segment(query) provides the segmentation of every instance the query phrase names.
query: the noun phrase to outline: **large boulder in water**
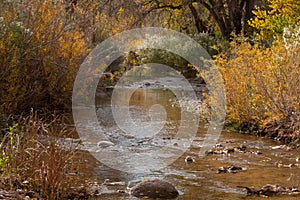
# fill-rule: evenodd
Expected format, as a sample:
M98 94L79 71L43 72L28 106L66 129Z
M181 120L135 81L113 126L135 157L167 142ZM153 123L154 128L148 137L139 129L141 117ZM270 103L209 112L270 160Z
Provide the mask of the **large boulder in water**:
M142 182L138 184L131 189L131 194L137 197L146 197L155 199L158 198L167 199L171 199L176 198L179 194L176 188L171 184L163 180L157 179L153 179L155 180L150 180Z

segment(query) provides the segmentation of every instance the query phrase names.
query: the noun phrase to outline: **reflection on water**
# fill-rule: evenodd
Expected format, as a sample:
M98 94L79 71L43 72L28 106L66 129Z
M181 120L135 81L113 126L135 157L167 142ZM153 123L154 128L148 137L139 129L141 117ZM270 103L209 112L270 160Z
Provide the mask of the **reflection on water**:
M87 147L98 160L112 168L132 173L147 173L165 168L179 158L189 147L197 130L198 124L198 118L195 118L192 112L183 111L177 106L175 102L178 98L170 91L165 89L123 88L117 93L114 93L110 104L101 99L101 103L97 105L97 112L102 134L106 136L100 138L108 138L104 141L98 141L96 132L93 139L88 142ZM107 140L112 144L103 148L98 144L107 144ZM88 120L86 126L89 127ZM107 101L111 101L109 97Z
M180 153L181 145L176 136L181 120L181 109L175 106L174 102L176 98L173 93L167 90L149 89L137 89L129 101L131 118L136 121L143 122L155 123L155 120L150 119L148 113L151 106L158 103L163 106L167 114L167 119L164 127L159 133L151 137L142 137L138 138L119 130L114 120L110 105L111 105L110 98L104 99L96 99L98 120L110 140L116 146L110 147L112 151L119 151L123 148L124 152L135 152L144 153L144 159L138 159L133 162L129 162L127 167L131 167L136 169L136 173L128 173L113 169L104 165L97 161L88 154L84 154L85 159L86 173L96 179L97 181L102 182L106 179L113 181L132 181L156 177L165 179L174 184L181 194L178 198L183 200L198 199L256 199L253 197L246 197L245 192L236 186L253 186L259 188L266 184L277 184L288 187L291 186L300 187L299 177L300 173L298 166L290 168L280 168L275 164L279 162L286 164L296 163L295 159L300 153L295 150L278 149L272 150L271 147L279 144L274 141L258 137L228 132L223 132L219 141L222 145L230 147L245 145L249 152L245 153L236 152L229 155L211 155L200 159L198 156L207 128L204 123L199 125L197 136L191 139L193 140L191 147L181 156L167 167L159 170L143 171L143 162L148 163L147 155L153 154L157 153L157 149L167 146L175 152L159 152L162 160L164 156L167 158L177 151ZM125 189L126 186L107 186L102 194L97 198L106 200L119 199L137 199L129 195L117 193L116 190L121 189ZM222 166L229 166L234 165L247 168L247 170L236 174L216 174L218 168ZM126 160L133 159L122 153L116 154L126 167ZM195 157L196 162L187 165L184 160L187 155ZM299 199L299 196L278 196L271 199ZM251 153L259 150L262 154L258 155ZM97 144L92 144L88 148L93 148L92 146ZM153 163L154 166L160 163Z

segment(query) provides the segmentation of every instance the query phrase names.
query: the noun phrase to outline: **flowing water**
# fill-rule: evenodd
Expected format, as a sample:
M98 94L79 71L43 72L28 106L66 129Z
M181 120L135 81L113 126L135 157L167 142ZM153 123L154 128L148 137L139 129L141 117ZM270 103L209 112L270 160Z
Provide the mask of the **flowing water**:
M146 170L143 162L147 162L147 155L149 156L149 160L152 161L151 153L157 153L156 157L166 158L169 153L157 151L157 149L166 146L176 150L179 142L174 135L180 126L181 114L181 110L175 103L175 97L169 90L140 88L136 90L129 101L131 118L141 123L148 122L151 126L155 126L158 122L149 118L148 112L151 106L158 103L164 107L167 114L166 123L162 130L157 134L150 137L137 137L130 135L119 129L115 122L112 114L110 97L106 97L96 98L97 114L100 126L107 137L114 145L108 147L111 151L118 152L117 157L106 158L105 162L110 159L117 164L119 160L126 172L126 167L133 168L135 172L131 173L120 171L107 166L98 161L85 151L83 153L83 160L85 164L85 169L82 173L93 178L97 182L102 183L105 179L109 179L109 182L122 182L114 185L109 185L103 184L99 190L99 195L95 198L108 200L119 199L138 199L126 193L118 193L117 190L124 190L129 182L136 182L147 179L156 178L161 178L166 180L175 185L180 193L179 199L185 200L196 199L254 199L258 198L246 196L246 192L237 186L244 186L260 188L266 184L278 184L285 187L294 186L300 188L300 182L299 178L300 172L299 164L288 168L284 165L297 164L296 157L300 155L299 151L282 146L275 141L259 137L246 135L238 133L223 131L218 141L218 143L226 147L234 147L243 145L247 147L247 152L236 152L229 154L208 155L204 157L199 157L198 155L207 130L207 125L200 123L197 135L193 137L191 146L176 160L166 167L158 170ZM217 173L220 166L239 166L247 169L238 173L231 173L221 174ZM131 158L131 152L136 153L144 153L145 158L140 162ZM93 147L98 144L96 140L95 143L84 146L93 153L97 152L97 149ZM272 197L272 199L299 199L299 196L284 196ZM196 161L192 163L185 163L185 156L193 156ZM92 129L93 125L88 123L82 126ZM156 165L160 167L157 163L153 163L153 169ZM258 150L262 154L255 154ZM278 167L279 162L282 166ZM188 127L188 122L185 123Z

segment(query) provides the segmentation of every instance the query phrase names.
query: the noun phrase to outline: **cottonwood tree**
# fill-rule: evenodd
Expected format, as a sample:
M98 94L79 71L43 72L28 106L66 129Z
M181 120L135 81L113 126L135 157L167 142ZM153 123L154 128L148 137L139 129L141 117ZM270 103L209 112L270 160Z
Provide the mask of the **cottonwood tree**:
M198 33L203 32L212 31L209 26L212 22L208 19L213 19L220 31L223 37L229 38L232 33L236 34L240 34L244 30L248 20L253 16L252 11L254 7L259 1L257 0L178 0L174 1L168 0L149 0L143 2L144 10L143 16L146 18L146 14L147 15L154 12L159 15L164 11L164 13L173 13L168 15L176 18L176 15L182 19L180 20L192 23ZM184 14L178 15L180 9ZM208 12L211 18L207 18L207 12ZM193 21L190 21L192 17Z

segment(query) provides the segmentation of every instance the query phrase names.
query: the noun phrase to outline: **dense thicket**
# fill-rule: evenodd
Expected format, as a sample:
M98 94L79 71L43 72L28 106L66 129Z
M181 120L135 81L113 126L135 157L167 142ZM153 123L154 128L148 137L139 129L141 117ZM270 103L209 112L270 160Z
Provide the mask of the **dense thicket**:
M298 135L299 129L299 86L297 86L299 70L299 0L253 0L249 1L241 0L140 0L131 1L119 0L95 1L57 1L47 0L25 1L5 1L1 0L0 17L0 114L12 114L30 110L30 108L65 109L71 106L72 87L76 73L81 63L90 50L97 44L110 36L125 30L137 27L154 26L170 28L190 35L204 46L211 55L216 55L216 62L223 75L226 87L228 106L228 120L240 124L255 124L257 130L267 130L271 127L282 125L276 132ZM145 56L151 61L160 60L185 71L191 66L185 61L175 59L173 55L152 51L150 55L136 55L140 58ZM109 69L122 69L113 66ZM152 57L159 54L159 58ZM138 60L135 64L142 63ZM119 72L111 72L119 75Z

